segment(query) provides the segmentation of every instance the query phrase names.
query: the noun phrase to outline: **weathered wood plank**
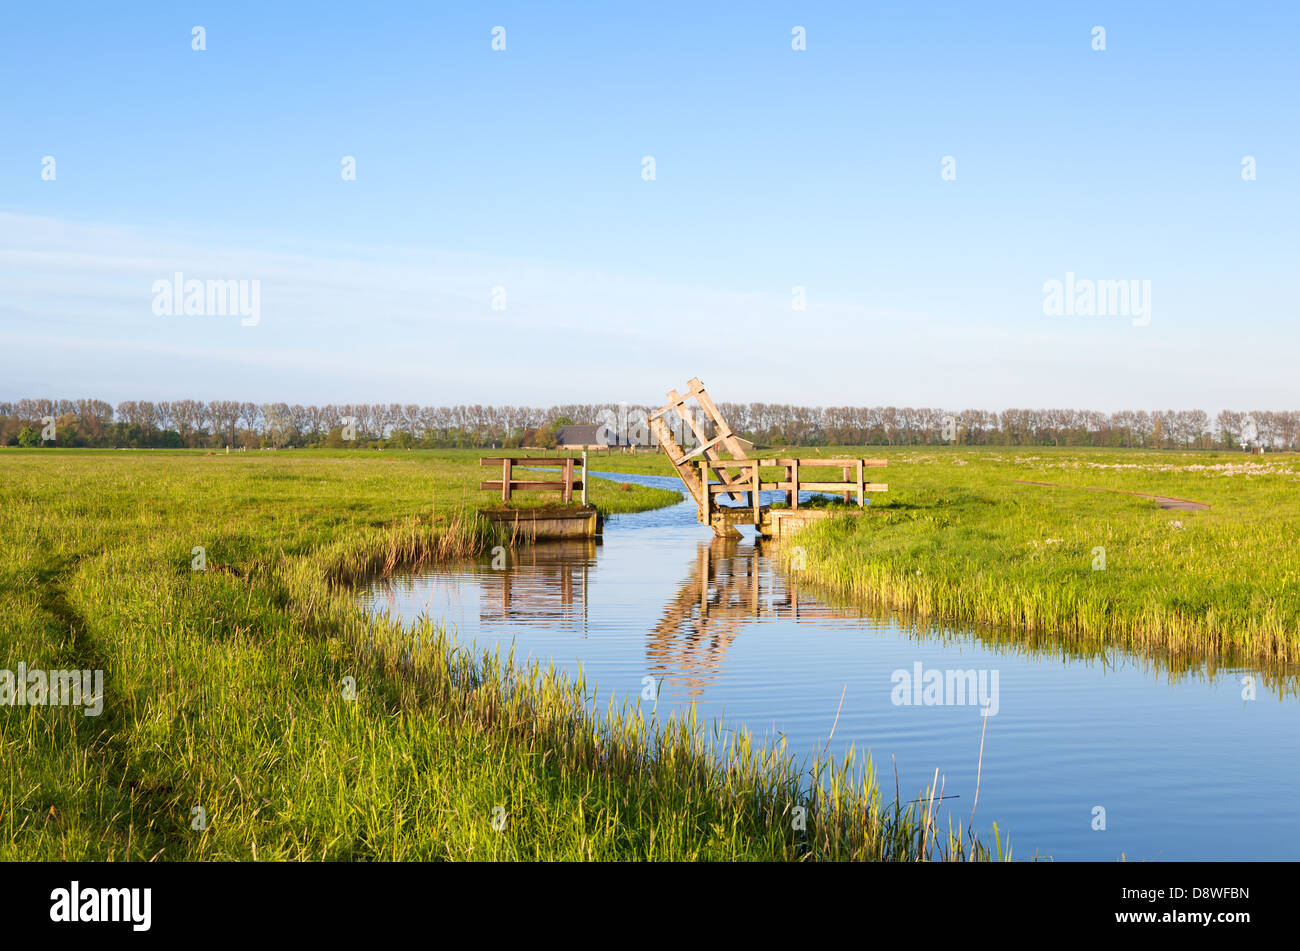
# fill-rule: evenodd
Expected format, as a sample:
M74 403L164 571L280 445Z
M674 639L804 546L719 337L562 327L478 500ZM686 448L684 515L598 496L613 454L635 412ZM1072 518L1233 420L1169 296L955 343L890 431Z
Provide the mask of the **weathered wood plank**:
M688 455L678 447L678 455L674 462L681 461L688 462L702 455L710 461L719 461L719 455L716 448L720 441L734 456L743 458L746 454L735 438L729 426L711 402L706 405L700 398L702 386L697 377L688 383L689 391L685 396L672 389L667 392L669 404L649 416L651 422L660 422L663 415L674 409L689 427L696 441L696 447ZM706 437L706 432L687 408L690 398L695 398L707 415L711 416L719 436L711 440ZM719 471L719 476L730 488L728 493L733 501L740 502L746 480L743 475L733 475L725 471ZM710 494L701 489L701 495L707 499Z
M807 491L833 493L842 493L846 491L856 491L858 486L857 482L815 482L799 481L798 488L802 491ZM787 491L794 486L794 482L782 482L778 483L764 483L764 489ZM884 488L872 488L879 486L887 487L886 483L863 483L864 491L884 491Z
M500 465L507 459L511 459L514 466L547 467L553 468L558 467L562 468L569 461L576 461L576 457L572 459L568 457L529 458L523 457L485 457L480 459L480 464L484 466L493 465Z
M885 467L889 464L887 459L824 459L812 457L805 457L797 460L792 458L760 459L759 464L765 467L772 467L791 466L796 460L803 467L818 467L823 466L832 467L855 466L860 462L867 467Z
M709 485L710 492L715 495L734 492L736 488L736 483L711 482ZM746 492L750 491L752 480L740 483L743 487L742 491ZM761 483L762 490L770 489L777 485L776 483Z
M539 481L528 481L516 479L511 479L510 484L512 491L558 491L563 493L565 489L565 483L559 480ZM502 490L502 483L499 479L479 482L479 490ZM582 480L575 478L571 488L579 490L584 486Z
M735 458L744 458L746 454L744 447L736 439L730 426L705 390L704 386L698 378L693 378L687 383L690 393L705 412L712 420L718 431L719 440Z
M699 507L705 494L702 488L698 473L691 464L683 459L684 454L673 437L666 423L660 418L650 419L649 426L652 433L669 458L683 482Z
M670 412L677 411L684 419L686 415L685 410L689 397L680 395L674 390L669 390L667 396L669 403L647 416L647 421L652 422L666 415Z

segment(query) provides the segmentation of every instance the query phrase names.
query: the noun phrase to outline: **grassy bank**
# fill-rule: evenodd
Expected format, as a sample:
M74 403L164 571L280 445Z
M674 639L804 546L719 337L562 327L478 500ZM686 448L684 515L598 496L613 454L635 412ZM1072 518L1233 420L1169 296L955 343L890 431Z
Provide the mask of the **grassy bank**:
M1293 542L1300 530L1300 456L1084 450L871 449L862 454L889 457L889 493L876 496L867 516L817 525L797 537L805 565L799 577L843 598L898 610L915 617L1000 626L1025 640L1042 639L1087 650L1114 647L1167 657L1172 664L1246 662L1273 669L1300 661L1300 554ZM1211 507L1199 511L1164 510L1152 499L1123 493L1144 493L1200 501ZM788 569L796 547L789 545L784 554ZM1055 487L1020 482L1057 482Z
M92 718L73 706L0 706L0 858L77 860L543 858L761 859L962 857L987 854L967 838L934 830L919 804L901 811L852 763L811 763L823 795L784 753L694 722L646 723L639 708L592 713L584 684L493 656L471 656L431 623L416 627L367 617L342 582L369 571L476 555L497 539L474 513L488 494L477 492L477 453L302 453L0 452L0 669L103 669L103 714ZM675 502L674 494L593 482L592 501L609 513ZM206 570L194 570L199 546Z

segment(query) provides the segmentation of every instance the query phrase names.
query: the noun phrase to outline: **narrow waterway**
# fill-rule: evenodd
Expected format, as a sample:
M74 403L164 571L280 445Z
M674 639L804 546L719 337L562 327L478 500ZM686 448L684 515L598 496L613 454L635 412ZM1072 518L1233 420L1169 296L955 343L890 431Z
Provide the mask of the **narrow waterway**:
M960 629L913 626L896 619L825 604L777 570L770 549L751 536L736 542L715 539L689 503L608 520L603 541L544 544L512 553L503 569L486 560L377 581L360 594L370 610L410 619L423 615L446 622L462 643L516 648L516 656L583 670L601 697L657 703L659 716L696 704L701 718L769 737L782 735L799 758L823 748L839 713L830 751L871 753L881 787L892 798L896 779L904 800L916 798L939 770L947 797L939 825L967 825L974 799L982 731L987 723L974 829L987 841L993 820L1017 858L1168 860L1300 859L1300 708L1292 676L1267 678L1247 668L1174 671L1157 659L1116 653L1084 658L1050 645L1033 649ZM592 473L639 484L680 488L676 479L616 473Z

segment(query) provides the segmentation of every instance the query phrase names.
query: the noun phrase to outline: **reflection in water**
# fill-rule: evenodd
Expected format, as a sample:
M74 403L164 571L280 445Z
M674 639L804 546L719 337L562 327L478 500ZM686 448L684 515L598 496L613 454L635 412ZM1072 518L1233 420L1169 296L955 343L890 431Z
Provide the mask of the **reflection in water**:
M374 582L367 595L373 610L381 606L394 616L428 617L433 622L448 620L454 627L464 631L468 605L474 605L478 628L488 629L516 624L542 624L556 631L588 633L589 575L596 561L597 544L596 540L565 540L536 545L509 552L509 563L495 568L489 563L474 563L417 575L398 575Z
M753 621L779 620L804 624L858 618L860 612L819 602L778 572L762 541L712 537L697 541L695 557L684 563L684 575L653 626L647 625L645 645L646 669L661 686L675 687L674 697L699 701L721 677L726 651ZM544 626L551 631L589 635L590 579L595 569L597 542L572 540L534 545L511 554L511 565L498 569L478 563L468 576L464 571L436 572L419 576L398 576L379 582L374 590L391 615L401 615L412 598L422 601L420 612L435 621L446 615L462 619L457 627L463 630L467 612L475 611L479 631L519 626Z
M697 556L649 637L646 651L650 669L658 680L685 688L685 694L693 699L702 697L706 688L716 682L727 649L750 621L765 619L786 619L797 622L856 615L846 609L831 607L806 596L801 603L798 587L774 570L770 559L764 552L761 541L746 543L733 539L715 537L697 544Z
M568 540L532 546L511 555L516 559L514 570L494 570L484 575L480 600L480 619L481 623L545 621L557 624L561 630L575 630L586 633L588 614L588 582L590 569L594 566L597 543L593 540ZM532 569L526 573L519 571L522 566Z

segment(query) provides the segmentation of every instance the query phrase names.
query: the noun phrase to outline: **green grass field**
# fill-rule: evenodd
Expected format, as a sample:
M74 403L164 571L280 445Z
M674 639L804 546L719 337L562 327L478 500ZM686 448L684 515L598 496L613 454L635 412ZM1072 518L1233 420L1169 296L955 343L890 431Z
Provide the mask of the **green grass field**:
M247 453L0 450L0 669L97 669L105 672L102 714L67 706L0 706L0 858L54 860L345 859L885 859L989 857L982 845L931 826L917 804L900 811L854 763L794 763L784 752L697 722L646 723L638 709L592 711L587 686L501 657L472 656L437 627L373 620L359 608L347 582L378 570L475 556L500 540L474 512L492 499L475 488L482 475L475 452L315 452ZM593 482L591 500L607 512L632 511L676 502L676 493ZM645 471L663 460L615 457L592 468ZM194 570L201 546L206 570Z
M1000 639L1093 652L1117 647L1156 658L1175 671L1202 664L1250 663L1275 672L1300 660L1300 490L1300 456L1088 450L970 450L937 448L864 453L888 456L890 492L876 496L866 516L815 526L797 538L804 566L799 577L851 601L872 603L915 617L990 626ZM1196 511L1164 510L1152 499L1122 493L1143 493L1199 501L1211 507ZM796 549L792 544L783 552L788 567ZM1058 483L1056 488L1020 482Z

